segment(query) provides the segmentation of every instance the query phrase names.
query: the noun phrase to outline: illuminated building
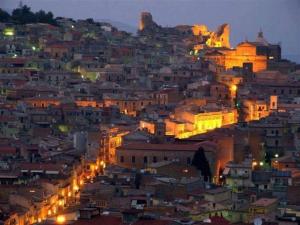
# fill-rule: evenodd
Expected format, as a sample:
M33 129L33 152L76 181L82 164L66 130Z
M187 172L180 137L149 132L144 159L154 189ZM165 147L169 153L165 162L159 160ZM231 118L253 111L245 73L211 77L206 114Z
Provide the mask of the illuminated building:
M201 36L201 37L206 45L209 47L223 47L230 48L230 39L229 41L230 33L230 28L228 24L222 24L222 25L218 27L217 31L213 32L208 30L208 28L204 25L197 25L199 24L192 26L192 31L195 36ZM197 46L195 46L195 49L197 49Z
M145 143L129 143L123 144L119 147L118 147L116 152L117 164L123 167L132 168L145 168L149 165L153 163L165 161L176 161L184 165L191 165L193 157L195 153L201 145L205 150L205 154L211 166L212 172L213 174L215 171L215 161L214 163L215 155L215 146L205 142L203 143L190 143L186 144L166 143L159 144Z
M270 112L268 103L267 102L263 100L251 99L247 99L243 101L244 120L246 121L259 120L262 118L269 116Z
M130 96L126 95L110 94L106 94L103 96L104 102L104 106L108 107L111 106L118 106L121 112L127 114L127 115L136 116L138 112L139 112L144 108L149 105L154 104L155 100L149 96Z
M241 43L237 45L236 49L228 49L216 50L206 53L205 58L213 62L217 65L222 67L227 70L236 67L245 68L254 72L262 71L267 69L267 57L263 55L258 55L257 52L257 46L254 44L250 42L246 41Z
M110 163L114 163L116 158L116 148L122 145L122 137L128 133L129 132L120 130L116 127L111 127L113 128L107 127L103 127L100 135L100 156L105 162Z
M174 136L177 138L187 138L194 135L201 134L214 129L219 128L223 126L233 124L237 122L237 113L235 109L224 109L219 111L215 110L204 112L206 111L197 111L197 109L193 107L189 109L186 107L182 109L179 109L173 114L168 118L166 118L163 122L165 125L165 135L169 135ZM141 130L147 130L150 134L155 134L156 128L159 123L155 121L141 120L139 126Z
M226 125L233 124L237 122L237 114L236 110L232 109L227 110L213 111L207 112L203 111L187 110L182 111L180 110L176 112L171 118L165 120L166 126L166 133L169 135L174 135L178 138L185 138L189 137L193 135L204 133L210 130L216 129Z

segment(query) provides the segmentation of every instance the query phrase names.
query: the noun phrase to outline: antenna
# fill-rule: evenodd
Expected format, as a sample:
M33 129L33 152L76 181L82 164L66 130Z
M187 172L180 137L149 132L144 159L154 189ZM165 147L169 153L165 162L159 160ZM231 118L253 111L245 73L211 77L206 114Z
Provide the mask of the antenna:
M22 0L19 2L19 8L23 8L23 4Z

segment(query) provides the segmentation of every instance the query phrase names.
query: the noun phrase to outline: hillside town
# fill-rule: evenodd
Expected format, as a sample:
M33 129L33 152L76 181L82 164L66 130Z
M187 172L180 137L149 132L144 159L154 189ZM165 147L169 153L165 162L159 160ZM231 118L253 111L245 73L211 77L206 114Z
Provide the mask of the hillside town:
M93 225L262 225L300 224L300 65L282 57L280 43L270 43L262 30L258 30L256 39L248 40L241 37L239 45L233 46L230 41L231 26L225 23L214 29L201 24L165 27L157 23L150 12L141 12L137 34L133 34L120 30L106 22L97 22L92 19L78 20L61 17L54 18L52 13L41 12L33 14L26 5L22 5L10 15L1 9L0 16L0 224L7 225L56 224Z

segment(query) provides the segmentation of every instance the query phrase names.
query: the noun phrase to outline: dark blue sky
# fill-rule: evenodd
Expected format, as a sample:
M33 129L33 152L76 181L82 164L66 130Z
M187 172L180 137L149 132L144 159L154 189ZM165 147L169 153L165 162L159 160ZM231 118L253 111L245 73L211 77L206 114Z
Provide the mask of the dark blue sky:
M283 55L299 55L298 62L300 62L300 0L23 0L23 3L28 5L35 11L40 9L51 10L57 16L63 16L77 18L82 18L107 19L124 23L133 26L137 26L139 17L141 11L150 11L155 21L159 24L166 26L173 26L179 24L205 24L211 29L215 29L218 25L226 22L231 25L231 44L235 45L246 38L253 40L261 27L264 32L266 39L273 43L282 42ZM10 9L18 6L19 0L0 0L0 8Z

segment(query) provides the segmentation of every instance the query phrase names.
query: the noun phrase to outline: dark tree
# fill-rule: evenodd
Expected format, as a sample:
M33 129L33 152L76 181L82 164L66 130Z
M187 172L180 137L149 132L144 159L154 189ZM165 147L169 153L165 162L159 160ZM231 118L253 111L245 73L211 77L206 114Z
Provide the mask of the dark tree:
M269 165L271 165L272 157L271 153L267 151L265 154L265 163Z
M52 12L50 12L46 13L45 11L41 10L35 13L36 21L42 23L46 23L54 25L56 25L56 22L54 18L53 19L53 15Z
M94 22L93 18L87 18L86 21L91 24L94 24Z
M192 161L192 165L196 167L197 169L201 171L202 176L203 176L205 181L210 181L211 175L210 167L207 159L205 155L204 150L201 146L195 153Z
M34 13L32 12L28 6L25 5L20 8L14 9L12 13L12 17L11 17L14 22L21 24L33 23L36 22L36 18Z
M135 181L134 179L136 189L139 189L141 184L142 178L142 176L138 171L135 175Z
M9 22L10 18L10 14L0 8L0 22Z
M51 11L46 13L45 11L41 10L35 13L33 13L29 7L25 5L13 10L11 17L11 21L16 23L21 24L35 23L37 22L50 24L55 25L57 25L57 23Z

